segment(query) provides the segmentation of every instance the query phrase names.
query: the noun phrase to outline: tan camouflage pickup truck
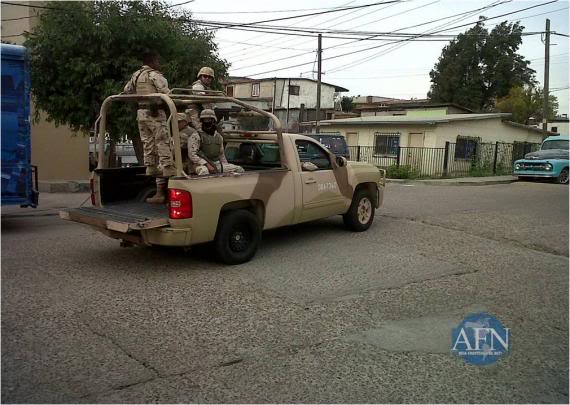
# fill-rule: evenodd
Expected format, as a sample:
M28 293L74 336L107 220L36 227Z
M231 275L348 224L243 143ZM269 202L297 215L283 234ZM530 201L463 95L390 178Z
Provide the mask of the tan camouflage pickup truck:
M124 95L111 96L104 101L97 124L99 137L99 163L91 178L91 205L60 211L61 218L88 225L112 238L121 240L122 247L137 244L187 247L213 241L216 253L220 260L228 264L239 264L252 259L258 247L263 230L276 228L342 214L346 227L354 231L366 231L373 222L375 209L382 205L385 179L384 171L366 163L348 161L343 157L337 158L322 145L311 138L298 134L282 133L280 121L272 114L218 92L210 92L206 95L197 95L191 94L156 94L144 96ZM145 176L145 167L105 168L103 155L107 112L111 103L119 101L140 101L141 97L164 103L170 112L168 128L172 139L177 175L168 179L168 201L166 205L147 204L143 201L155 191L154 178ZM236 104L242 108L270 118L273 124L273 131L235 131L224 134L228 161L243 167L246 171L240 174L218 173L200 177L187 174L184 170L176 113L177 107L196 102Z

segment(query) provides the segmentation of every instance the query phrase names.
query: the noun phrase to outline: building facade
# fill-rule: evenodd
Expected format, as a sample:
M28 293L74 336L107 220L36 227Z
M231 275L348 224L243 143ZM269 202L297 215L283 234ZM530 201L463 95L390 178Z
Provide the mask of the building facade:
M85 180L89 178L89 136L73 132L70 128L63 126L56 127L53 123L46 121L44 113L40 113L39 121L32 120L31 126L32 138L32 164L38 166L39 180ZM1 12L2 16L1 31L2 41L21 46L25 42L24 32L31 32L38 19L38 15L42 10L33 6L42 6L43 2L25 1L18 1L17 5L1 3ZM35 110L32 102L31 118L35 116Z
M297 132L299 128L299 122L316 120L317 90L317 81L305 78L267 78L263 79L235 78L230 77L224 84L226 94L247 102L257 107L274 113L281 121L285 129ZM332 119L335 109L335 101L339 93L349 91L342 87L322 82L321 89L320 119Z

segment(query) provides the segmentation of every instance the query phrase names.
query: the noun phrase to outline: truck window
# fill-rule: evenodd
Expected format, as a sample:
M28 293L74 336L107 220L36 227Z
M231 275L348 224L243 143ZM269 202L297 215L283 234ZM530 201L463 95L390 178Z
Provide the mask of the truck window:
M324 170L332 168L328 153L319 146L316 143L304 140L297 140L296 145L299 156L301 163L306 162L310 162L316 165L319 169Z

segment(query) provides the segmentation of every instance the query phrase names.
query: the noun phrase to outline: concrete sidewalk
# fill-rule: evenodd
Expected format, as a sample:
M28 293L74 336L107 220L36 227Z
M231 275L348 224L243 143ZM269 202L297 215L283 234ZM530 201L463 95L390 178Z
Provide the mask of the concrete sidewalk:
M39 180L39 193L74 193L89 192L90 190L89 184L89 180Z
M421 180L413 179L386 179L388 183L421 185L434 185L439 186L443 185L448 186L476 186L500 184L506 184L518 181L518 177L507 175L509 176L470 177L437 179L427 179Z

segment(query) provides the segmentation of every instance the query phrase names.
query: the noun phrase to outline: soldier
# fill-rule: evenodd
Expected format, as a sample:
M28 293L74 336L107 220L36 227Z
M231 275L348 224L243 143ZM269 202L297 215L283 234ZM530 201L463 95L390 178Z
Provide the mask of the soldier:
M152 176L162 175L166 177L175 175L175 171L166 124L166 113L155 104L145 100L139 103L139 108L137 112L137 118L140 136L144 146L144 164L146 168L146 174ZM156 53L146 53L143 57L143 66L133 74L131 78L124 88L124 93L142 95L157 93L169 94L168 82L158 70L160 68L159 57ZM159 162L162 168L162 173L158 167Z
M191 134L188 141L188 151L190 162L191 172L200 175L205 175L216 172L233 173L243 173L244 169L240 166L229 164L225 156L222 137L216 129L216 124L217 120L214 111L210 109L205 109L200 113L201 128L199 131Z
M214 70L209 67L202 67L198 73L197 77L198 79L192 85L192 90L211 90L212 83L214 78ZM199 131L201 128L201 123L199 117L200 112L204 109L211 109L214 107L210 104L191 104L188 112L190 116L192 126Z

